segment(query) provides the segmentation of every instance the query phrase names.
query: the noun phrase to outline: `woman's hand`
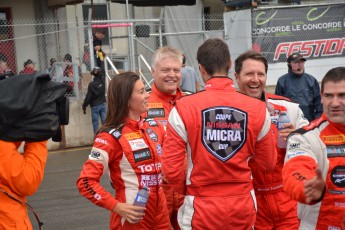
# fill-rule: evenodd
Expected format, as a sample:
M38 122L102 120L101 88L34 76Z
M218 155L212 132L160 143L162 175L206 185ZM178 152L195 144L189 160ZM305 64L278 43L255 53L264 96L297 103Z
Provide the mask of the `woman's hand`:
M130 204L125 203L121 203L119 202L115 207L113 211L120 215L128 221L129 223L134 224L140 222L140 220L142 220L145 214L144 211L145 213L146 208L137 206L134 206Z

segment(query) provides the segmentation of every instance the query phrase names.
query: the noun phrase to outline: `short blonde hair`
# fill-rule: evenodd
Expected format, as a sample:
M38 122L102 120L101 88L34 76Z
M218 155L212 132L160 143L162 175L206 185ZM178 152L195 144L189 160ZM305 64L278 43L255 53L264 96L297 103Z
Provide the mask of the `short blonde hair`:
M181 64L182 65L183 56L182 52L178 49L166 46L159 48L154 52L151 62L151 67L154 67L157 63L158 62L166 58L170 58L178 60Z

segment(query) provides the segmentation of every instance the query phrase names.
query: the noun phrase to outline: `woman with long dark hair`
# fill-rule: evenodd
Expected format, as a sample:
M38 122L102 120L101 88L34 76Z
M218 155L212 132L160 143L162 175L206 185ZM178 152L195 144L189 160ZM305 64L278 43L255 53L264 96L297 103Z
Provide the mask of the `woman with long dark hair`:
M160 157L162 149L162 144L165 133L164 127L153 119L143 119L141 114L147 112L149 95L145 90L144 85L137 74L131 72L127 72L115 76L109 83L108 92L108 107L106 119L95 138L92 150L87 161L85 162L79 178L77 184L80 193L95 204L111 211L111 218L110 229L170 229L169 218L164 193L161 187L162 182L161 165ZM149 190L149 197L145 208L132 205L139 190L146 186ZM100 182L100 178L105 172L109 172L111 181L116 193L115 197L101 186Z

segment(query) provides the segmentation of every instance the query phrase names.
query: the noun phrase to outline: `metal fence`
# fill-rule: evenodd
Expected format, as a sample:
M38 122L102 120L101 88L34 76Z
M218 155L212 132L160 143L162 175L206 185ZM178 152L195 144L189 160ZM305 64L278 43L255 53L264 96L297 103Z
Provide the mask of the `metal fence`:
M147 77L147 83L150 84L150 70L146 63L149 64L153 53L160 46L168 45L168 37L185 36L189 36L193 33L203 37L205 33L215 30L222 32L224 28L222 14L210 14L200 18L194 18L202 25L202 29L198 28L192 29L188 33L180 31L176 31L172 33L166 33L166 24L169 22L165 19L152 19L139 21L133 20L114 21L96 20L91 21L87 19L80 23L76 22L71 22L54 19L34 20L23 20L1 21L0 28L0 70L9 69L17 75L24 67L23 63L30 59L34 62L36 71L52 74L53 80L66 81L74 87L74 93L69 95L78 99L84 97L88 84L91 80L90 71L94 64L92 60L94 56L92 40L93 25L109 25L104 29L108 30L109 36L105 37L103 43L108 45L103 45L103 50L105 50L109 59L114 66L120 71L124 71L131 70L141 72L143 77ZM106 64L107 73L111 76L116 73L113 69L112 65ZM114 24L126 23L131 25L128 27L123 27L111 26Z

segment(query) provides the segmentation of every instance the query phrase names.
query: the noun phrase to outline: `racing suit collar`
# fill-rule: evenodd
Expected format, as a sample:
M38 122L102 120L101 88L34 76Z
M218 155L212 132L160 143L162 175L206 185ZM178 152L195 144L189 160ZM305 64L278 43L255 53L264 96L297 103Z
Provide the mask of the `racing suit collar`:
M224 76L216 76L207 80L204 87L206 91L207 90L211 89L214 90L218 90L229 89L232 91L236 91L235 86L232 79L228 77Z
M335 123L328 119L328 118L323 112L322 117L328 121L333 127L335 127L339 130L343 132L345 131L345 126L344 124L336 123Z
M174 95L165 93L161 91L157 88L155 84L153 84L152 89L159 98L166 102L171 103L176 101L176 99L180 98L183 94L179 86L176 90L176 94Z
M127 125L134 128L140 128L142 126L143 122L143 118L144 117L140 116L140 120L139 121L128 118L126 118L125 123Z

